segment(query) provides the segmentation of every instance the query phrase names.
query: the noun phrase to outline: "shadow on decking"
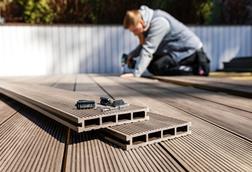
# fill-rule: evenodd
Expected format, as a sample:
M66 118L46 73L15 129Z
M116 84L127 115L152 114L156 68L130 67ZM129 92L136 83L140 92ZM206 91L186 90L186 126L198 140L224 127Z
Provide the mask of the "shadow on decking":
M101 134L102 130L101 132L102 129L97 129L99 130L94 130L80 133L74 132L76 131L71 131L70 136L70 140L69 144L70 146L76 144L83 144L86 148L93 146L97 144L106 144L107 146L111 146L119 149L120 147L110 142L103 138L103 135Z
M110 92L109 90L113 90L113 94L112 96L116 97L120 97L122 96L126 98L142 97L146 97L146 92L150 96L155 94L155 98L184 98L187 94L191 96L195 95L199 96L200 95L213 95L212 91L208 91L204 90L196 89L189 87L187 87L191 89L186 90L186 91L180 87L175 87L169 88L161 86L159 86L154 83L143 83L136 82L128 84L123 84L119 86L117 86L117 82L115 85L111 84L104 84L100 85L106 90ZM88 84L84 83L86 84L76 84L78 88L79 89L75 91L77 92L88 92L92 90L95 95L94 88L94 84ZM71 91L73 90L73 83L60 83L53 87L60 89ZM125 89L130 89L130 91L125 92ZM99 91L103 92L103 89ZM106 95L105 91L103 95ZM99 96L98 94L93 96ZM138 94L135 93L138 92Z
M66 127L54 120L49 118L38 112L26 106L21 104L10 98L5 96L5 95L0 94L0 101L3 101L16 111L19 113L14 115L21 115L32 123L38 127L39 127L45 132L56 139L60 142L65 144L66 143L67 133L67 127ZM94 130L92 131L78 133L74 131L71 131L70 136L70 145L79 143L86 142L86 144L89 144L88 141L97 139L108 144L111 144L102 138L100 134L100 130ZM23 127L19 130L26 129L26 127ZM118 146L112 145L116 148ZM11 118L7 119L11 121Z
M12 108L18 112L18 113L14 115L21 115L32 123L34 123L31 125L35 125L39 127L45 132L56 139L62 143L65 143L67 130L66 127L53 120L30 108L17 102L16 101L5 96L1 94L0 95L0 100L5 102L7 104ZM26 129L26 127L21 127L20 130ZM10 120L11 120L11 118L7 119Z

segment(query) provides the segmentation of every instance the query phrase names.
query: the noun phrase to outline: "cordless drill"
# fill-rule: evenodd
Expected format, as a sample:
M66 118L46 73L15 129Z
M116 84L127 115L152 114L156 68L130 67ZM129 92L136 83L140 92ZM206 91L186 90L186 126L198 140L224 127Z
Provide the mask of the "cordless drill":
M122 67L128 66L129 69L134 69L135 68L136 60L133 58L130 59L129 64L128 61L129 56L127 54L123 54L121 58L121 61Z

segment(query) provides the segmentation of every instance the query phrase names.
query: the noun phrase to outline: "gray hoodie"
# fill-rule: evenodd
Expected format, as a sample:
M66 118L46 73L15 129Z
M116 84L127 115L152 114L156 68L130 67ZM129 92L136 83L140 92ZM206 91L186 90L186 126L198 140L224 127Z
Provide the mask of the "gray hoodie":
M153 10L145 6L141 6L139 10L145 24L144 25L145 32L144 33L145 37L145 41L143 45L140 45L128 55L132 56L130 57L135 57L139 56L139 60L138 60L133 74L137 77L140 77L146 69L150 63L154 54L158 56L169 55L176 61L178 62L183 59L193 54L198 49L202 48L202 43L198 37L184 25L169 14L161 10Z

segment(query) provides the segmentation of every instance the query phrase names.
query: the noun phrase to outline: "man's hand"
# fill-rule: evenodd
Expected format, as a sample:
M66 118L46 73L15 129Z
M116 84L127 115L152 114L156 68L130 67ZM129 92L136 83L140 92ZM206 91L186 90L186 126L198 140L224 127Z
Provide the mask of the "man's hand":
M125 78L129 78L134 77L134 74L132 73L128 73L120 75L120 77Z

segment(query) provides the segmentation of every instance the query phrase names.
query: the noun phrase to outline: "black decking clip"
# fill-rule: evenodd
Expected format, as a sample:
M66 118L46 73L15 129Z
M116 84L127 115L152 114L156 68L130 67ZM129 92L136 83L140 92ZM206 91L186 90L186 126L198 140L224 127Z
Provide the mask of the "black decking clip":
M113 99L106 97L100 97L100 104L104 106L111 106L113 102Z
M106 97L100 97L100 104L104 106L119 107L119 108L122 107L128 106L128 104L123 101L125 100L121 99L116 99L114 100L110 98Z

